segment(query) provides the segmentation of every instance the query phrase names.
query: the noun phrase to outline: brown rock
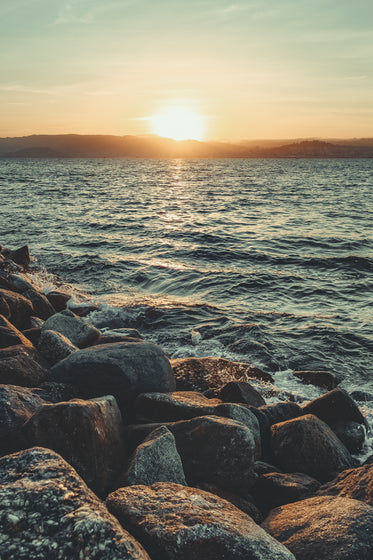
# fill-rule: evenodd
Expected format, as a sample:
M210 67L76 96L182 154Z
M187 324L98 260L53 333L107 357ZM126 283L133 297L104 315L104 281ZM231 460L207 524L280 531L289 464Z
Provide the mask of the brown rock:
M29 289L22 293L28 300L32 303L34 311L33 310L34 315L44 320L46 320L50 317L55 314L55 310L48 300L45 295L33 289Z
M21 345L32 348L33 346L30 340L23 335L17 328L4 317L0 315L0 348L5 348L16 345Z
M301 380L304 384L309 384L329 390L336 388L340 381L337 377L330 372L324 371L294 371L293 375Z
M45 295L57 313L58 312L65 310L67 302L73 297L69 294L64 293L56 291L52 291L48 293Z
M337 388L313 400L302 407L303 414L313 414L325 422L329 425L335 424L340 421L345 421L349 420L359 423L364 424L364 418L355 402L346 391L339 388Z
M29 324L30 317L33 313L33 307L31 302L21 294L3 289L0 289L0 295L6 302L10 310L10 320L13 325L20 329L24 328L28 328Z
M11 354L5 357L0 354L0 384L8 384L26 387L36 387L42 382L46 375L46 371L25 351L16 346Z
M220 391L220 397L224 402L229 403L240 403L250 405L256 407L262 406L266 404L264 399L260 393L252 387L249 383L241 381L231 381L222 387Z
M279 473L274 472L261 475L257 480L252 490L252 494L256 503L262 511L266 514L272 509L282 505L306 499L314 495L320 486L319 482L313 478L303 473Z
M373 506L373 463L370 463L357 468L349 469L342 472L333 480L323 485L318 492L318 495L329 495L350 498L362 501L372 506Z

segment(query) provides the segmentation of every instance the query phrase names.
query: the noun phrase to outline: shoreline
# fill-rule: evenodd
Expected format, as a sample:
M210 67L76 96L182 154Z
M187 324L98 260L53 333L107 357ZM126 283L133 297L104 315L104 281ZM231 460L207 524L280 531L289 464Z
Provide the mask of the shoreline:
M301 529L282 517L282 512L296 504L300 515L309 518L310 508L338 524L337 500L342 500L346 512L358 507L361 520L348 536L358 557L373 551L373 539L366 542L359 538L363 522L373 523L373 497L364 491L367 477L373 479L373 449L363 465L356 458L366 444L368 426L357 404L347 392L337 387L337 380L329 376L312 375L312 381L324 384L324 394L304 404L289 393L276 403L266 403L266 392L276 399L270 374L250 364L211 357L168 359L161 347L142 339L141 333L132 328L97 329L85 318L89 305L66 309L71 295L60 290L44 294L32 279L28 246L16 250L0 249L0 372L2 421L0 470L7 489L13 497L2 513L10 520L14 514L13 503L20 491L6 473L11 463L26 482L32 475L30 469L42 469L45 461L79 487L79 503L91 504L88 519L100 510L102 527L117 534L107 542L131 542L139 554L127 558L159 558L159 546L164 558L176 550L181 559L187 552L188 532L167 544L166 533L172 528L177 517L186 527L191 516L200 514L199 526L208 526L213 536L207 546L205 529L197 535L195 545L197 552L212 544L224 525L222 550L227 558L250 558L255 556L236 555L233 548L244 541L247 551L257 538L267 552L261 558L301 559L298 547L307 546L317 551L317 535L307 543ZM32 560L43 538L29 535L38 530L26 521L4 524L0 532L0 550L7 559L15 558L8 540L13 537L22 551ZM171 521L151 521L150 504L161 512L164 499L175 500ZM207 520L190 505L197 500L204 501L213 512L215 506L226 512L227 521L217 517ZM51 547L53 539L43 518L45 546ZM15 517L28 517L33 510L32 502L20 510ZM53 500L60 502L49 475L39 475L51 485ZM77 501L71 504L71 523L77 524ZM326 549L333 560L332 539L324 535ZM71 557L62 541L56 544L67 559ZM262 392L253 386L258 379L267 383ZM81 544L68 534L75 554ZM283 536L289 531L295 535L296 546ZM246 528L242 534L235 532L238 525ZM44 496L44 505L49 508L48 497ZM134 503L139 510L133 518ZM58 505L55 513L63 516Z

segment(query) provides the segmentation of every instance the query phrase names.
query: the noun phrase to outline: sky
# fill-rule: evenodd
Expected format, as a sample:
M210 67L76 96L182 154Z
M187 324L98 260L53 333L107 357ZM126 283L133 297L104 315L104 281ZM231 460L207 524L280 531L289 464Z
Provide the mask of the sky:
M245 0L68 0L0 0L0 136L20 136L32 134L146 134L154 132L154 117L178 103L204 118L204 139L225 140L279 138L345 138L373 136L373 2L369 0Z

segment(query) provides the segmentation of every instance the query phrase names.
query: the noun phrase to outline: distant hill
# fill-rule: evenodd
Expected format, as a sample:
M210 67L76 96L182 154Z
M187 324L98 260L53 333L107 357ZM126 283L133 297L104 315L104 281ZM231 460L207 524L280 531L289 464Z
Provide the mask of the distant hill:
M236 143L220 142L177 141L152 135L142 136L84 135L69 134L65 135L36 135L12 138L0 138L0 157L11 158L348 158L373 158L373 139L332 140L334 141L306 140L285 141L277 140L247 140Z

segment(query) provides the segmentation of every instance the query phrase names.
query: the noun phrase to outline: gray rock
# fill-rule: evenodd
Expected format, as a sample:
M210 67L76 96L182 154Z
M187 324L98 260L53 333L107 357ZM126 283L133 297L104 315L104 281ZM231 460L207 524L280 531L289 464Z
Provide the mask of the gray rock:
M330 560L371 560L373 553L373 508L365 503L348 498L323 496L311 498L295 503L285 505L273 510L262 525L263 528L292 551L297 560L318 560L326 558Z
M47 330L43 329L41 333L37 348L39 352L48 363L50 365L54 365L79 349L71 343L69 339L57 331Z
M29 324L30 316L33 315L33 307L31 302L21 294L9 290L1 289L0 287L0 295L6 302L9 308L10 312L10 321L13 325L19 329L28 328Z
M8 351L6 357L3 357L0 352L0 384L6 384L17 385L25 387L36 387L42 382L45 377L47 372L29 355L26 348L15 346L12 351Z
M302 409L299 405L293 402L280 402L259 407L259 411L263 412L267 416L270 425L271 425L288 420L301 416L303 414Z
M48 559L74 560L86 558L93 560L151 560L143 548L129 533L125 531L96 496L90 491L71 466L53 451L40 448L33 448L0 459L0 476L2 483L0 487L0 556L2 560L35 560Z
M336 388L340 381L335 375L330 372L326 371L310 371L294 371L292 374L306 384L309 384L329 390Z
M7 279L9 283L10 289L17 292L22 293L29 289L33 290L37 289L35 283L31 280L29 276L20 273L16 274L9 274Z
M25 245L15 250L5 249L4 248L3 253L6 257L22 267L26 272L29 268L30 260L30 255L28 245Z
M164 423L175 437L177 449L181 458L187 482L191 485L202 482L212 483L225 490L245 496L253 485L256 478L253 468L254 463L255 443L252 433L245 425L230 419L216 416L203 416L184 421ZM138 445L151 431L160 426L159 424L147 424L128 427L128 446Z
M151 486L135 486L119 489L108 497L106 502L109 509L119 520L122 526L130 530L147 549L153 560L188 560L192 559L221 560L229 559L240 560L295 560L294 556L285 548L254 523L252 519L229 502L212 494L196 489L168 483L158 483Z
M33 346L30 340L21 333L12 323L7 320L4 316L0 315L0 348L5 348L16 345L21 345L32 348Z
M114 480L118 476L124 457L123 434L123 425L121 416L114 397L108 396L88 401L76 399L70 401L47 405L39 409L23 426L20 433L20 439L24 442L24 446L38 446L52 449L61 455L68 463L72 465L90 488L101 497L113 486Z
M50 370L47 380L77 385L80 395L84 398L96 397L109 394L114 395L123 414L127 411L138 394L151 391L173 391L175 387L171 366L162 349L151 343L139 342L109 344L91 347L72 354L57 364Z
M100 332L83 318L77 316L69 310L66 310L59 313L56 313L46 320L42 327L42 330L51 330L56 331L68 338L75 347L82 348L94 344L96 340L100 337Z
M284 471L305 473L315 478L321 482L325 482L331 479L344 469L352 467L353 462L350 454L334 433L329 426L312 414L304 416L273 425L271 429L271 449L276 462Z
M60 312L66 309L66 306L67 302L72 298L71 294L68 294L56 291L51 291L46 294L46 296L48 300L51 304L55 310L56 312Z
M270 510L282 505L306 499L314 495L320 487L320 483L315 479L303 473L281 473L271 472L273 473L264 474L260 476L253 487L252 492L255 502L263 513L267 514Z
M22 293L28 300L32 303L34 311L34 315L44 320L46 320L54 314L55 314L55 310L48 300L45 295L41 293L34 289L29 289Z
M302 414L313 414L329 425L332 425L340 421L351 421L364 424L364 418L355 402L347 392L339 388L337 388L313 400L302 407Z
M250 405L256 407L262 406L266 404L264 399L260 393L252 387L249 383L240 381L232 381L223 386L220 392L220 398L225 402L234 403L240 403Z
M142 444L138 446L130 460L124 479L127 485L136 485L140 484L149 485L159 482L169 482L186 485L185 477L180 456L177 451L175 439L171 432L164 425L152 431Z
M331 426L333 431L351 453L356 454L362 450L365 439L365 430L362 424L356 422L348 421L341 421Z
M373 506L373 463L369 463L357 468L349 469L342 472L333 480L323 485L318 492L318 495L330 495L350 498L362 501L372 506Z

